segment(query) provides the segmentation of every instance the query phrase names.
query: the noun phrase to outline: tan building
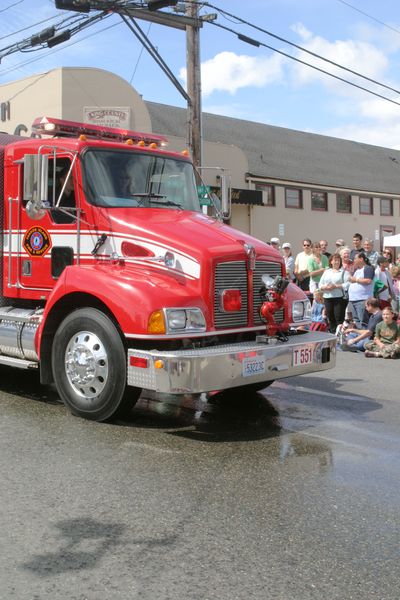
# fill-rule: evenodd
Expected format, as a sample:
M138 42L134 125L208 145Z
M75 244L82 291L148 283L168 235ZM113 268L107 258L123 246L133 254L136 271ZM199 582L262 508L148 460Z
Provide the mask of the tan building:
M217 166L227 170L231 176L233 205L231 225L266 241L273 236L291 242L295 251L300 247L303 237L328 240L332 252L336 238L343 238L350 244L354 231L373 239L378 250L381 246L383 236L398 232L400 211L400 151L209 114L203 114L204 166ZM0 86L1 112L0 130L30 136L30 125L36 117L45 115L72 120L106 124L146 132L167 134L172 149L181 150L186 147L187 115L185 109L145 101L125 80L107 71L89 68L59 68ZM208 185L218 186L217 170L205 170L204 179Z

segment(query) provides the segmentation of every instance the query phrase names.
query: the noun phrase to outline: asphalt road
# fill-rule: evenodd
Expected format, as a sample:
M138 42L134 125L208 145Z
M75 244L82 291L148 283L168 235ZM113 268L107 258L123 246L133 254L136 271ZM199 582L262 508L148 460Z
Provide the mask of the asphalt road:
M53 390L39 386L36 374L0 367L0 600L326 600L398 600L400 596L400 563L399 559L400 425L399 361L386 361L340 352L336 370L277 382L260 394L240 398L231 393L212 399L187 397L178 405L172 397L163 402L156 396L142 398L129 421L112 424L97 424L72 417L58 402Z

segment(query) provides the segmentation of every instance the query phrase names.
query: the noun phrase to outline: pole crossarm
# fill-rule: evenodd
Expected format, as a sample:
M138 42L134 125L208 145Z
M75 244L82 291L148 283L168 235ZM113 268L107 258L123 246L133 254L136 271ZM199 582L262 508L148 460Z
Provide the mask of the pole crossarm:
M128 17L125 15L120 13L120 17L132 32L136 36L143 46L157 63L170 80L188 103L191 104L191 98L175 76L144 32L136 22L133 17Z
M151 11L144 9L133 7L127 6L123 8L124 13L134 18L149 21L183 30L185 30L187 26L198 27L204 26L201 20L184 16L175 15L161 11ZM118 7L117 9L112 8L114 12L119 12L123 10Z

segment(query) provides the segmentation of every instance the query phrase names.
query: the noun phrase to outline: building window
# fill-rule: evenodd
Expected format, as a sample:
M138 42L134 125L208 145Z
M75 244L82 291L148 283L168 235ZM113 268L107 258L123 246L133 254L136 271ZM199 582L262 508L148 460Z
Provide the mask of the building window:
M301 189L291 188L285 188L285 208L295 208L302 209L303 207L302 197L302 193Z
M317 211L328 211L327 192L312 191L311 194L311 209Z
M338 193L337 195L336 193L336 198L337 212L342 213L346 213L350 214L352 211L352 205L351 196L350 194Z
M391 199L381 198L380 201L380 215L383 216L393 216L393 200Z
M365 215L372 215L373 213L373 198L369 197L360 197L359 200L359 213Z
M266 206L275 206L275 190L273 185L265 183L256 183L255 186L255 190L264 192L263 193L263 204Z

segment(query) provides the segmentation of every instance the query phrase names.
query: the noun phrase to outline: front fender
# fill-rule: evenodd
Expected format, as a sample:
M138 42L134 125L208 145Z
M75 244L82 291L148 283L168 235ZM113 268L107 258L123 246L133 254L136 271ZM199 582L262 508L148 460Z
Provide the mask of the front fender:
M36 348L40 348L41 340L46 321L62 300L65 304L70 296L71 306L72 311L74 307L74 298L78 294L85 294L94 298L108 309L117 321L122 332L146 335L149 315L153 311L157 310L165 306L189 306L194 304L206 313L207 307L201 298L199 285L198 281L176 279L168 274L141 270L130 266L115 264L105 265L75 265L65 268L54 288L46 304L42 322L36 334Z

